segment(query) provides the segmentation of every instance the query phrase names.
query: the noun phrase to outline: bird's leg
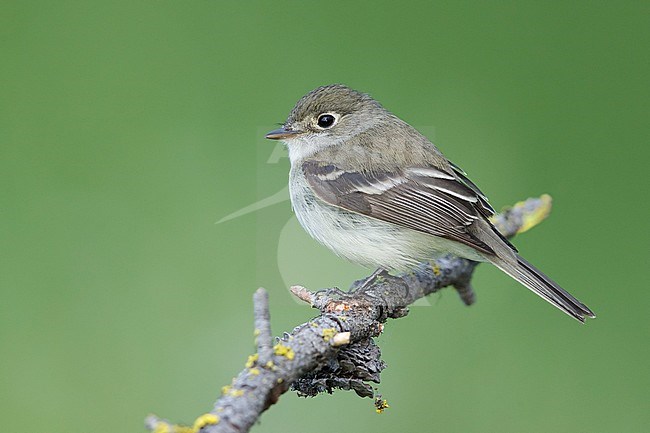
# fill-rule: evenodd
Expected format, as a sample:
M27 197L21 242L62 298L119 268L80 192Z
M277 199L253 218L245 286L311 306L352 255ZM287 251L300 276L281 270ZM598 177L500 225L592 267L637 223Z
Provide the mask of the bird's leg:
M363 279L354 282L351 287L351 292L365 289L378 279L378 278L388 271L381 267L377 268L371 275Z
M328 288L322 289L315 292L315 296L320 297L324 297L332 299L341 299L349 295L349 293L342 290L337 287L332 287Z
M367 289L380 278L384 275L388 275L386 270L382 268L378 268L369 277L355 281L351 286L348 292L342 290L337 287L326 288L319 290L314 293L314 297L315 301L312 303L317 305L325 300L337 300L342 301L352 298L357 291Z

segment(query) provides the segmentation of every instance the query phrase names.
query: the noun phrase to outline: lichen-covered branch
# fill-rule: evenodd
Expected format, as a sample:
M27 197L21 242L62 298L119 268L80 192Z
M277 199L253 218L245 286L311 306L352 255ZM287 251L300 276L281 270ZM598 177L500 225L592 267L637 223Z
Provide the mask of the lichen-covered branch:
M273 347L271 330L269 306L268 294L266 290L260 287L255 293L253 298L254 304L255 331L258 359L257 361L262 365L266 365L271 359L273 351L272 346Z
M476 262L451 256L447 256L418 267L412 272L394 276L380 270L366 279L354 283L350 292L331 289L312 292L301 286L291 287L292 294L320 311L320 315L286 333L272 344L268 306L268 295L264 289L258 289L254 296L255 328L258 352L250 356L244 367L230 385L222 387L222 393L211 412L198 417L192 427L182 427L153 416L147 417L146 426L156 433L187 433L247 432L263 412L276 402L283 393L292 388L302 395L310 396L322 392L332 392L335 388L353 390L359 395L373 397L373 388L368 382L378 383L380 374L385 366L373 338L380 334L387 319L403 317L408 314L408 306L420 298L449 286L454 287L466 305L473 304L475 297L470 282ZM544 195L539 198L529 199L505 210L494 218L494 223L505 236L511 237L536 225L548 215L551 205L550 196ZM386 407L384 400L377 405L378 411Z

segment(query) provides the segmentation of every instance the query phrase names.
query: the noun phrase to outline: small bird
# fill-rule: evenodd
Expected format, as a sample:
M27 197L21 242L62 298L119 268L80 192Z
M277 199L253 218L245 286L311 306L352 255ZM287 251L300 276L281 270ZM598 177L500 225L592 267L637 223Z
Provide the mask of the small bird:
M287 146L291 165L289 183L291 203L300 225L314 238L338 255L363 266L398 271L408 270L425 261L449 254L475 261L491 263L532 291L569 315L582 322L588 317L596 317L591 310L519 255L516 248L493 226L489 219L495 212L485 196L461 168L448 160L437 147L410 125L387 110L370 96L340 84L317 87L298 101L281 128L265 134L267 139L282 140Z

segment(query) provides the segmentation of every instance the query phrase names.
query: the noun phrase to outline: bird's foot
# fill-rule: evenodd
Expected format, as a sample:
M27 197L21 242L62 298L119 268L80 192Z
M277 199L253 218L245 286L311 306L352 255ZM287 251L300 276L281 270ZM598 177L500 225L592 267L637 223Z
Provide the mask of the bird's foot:
M332 288L327 288L319 290L314 293L315 297L321 299L325 298L330 299L341 299L347 297L349 297L349 293L340 289L337 287L330 287Z
M389 274L386 270L382 268L378 268L369 276L365 278L356 281L352 284L351 288L351 292L355 292L359 290L363 290L367 288L381 278L385 278Z

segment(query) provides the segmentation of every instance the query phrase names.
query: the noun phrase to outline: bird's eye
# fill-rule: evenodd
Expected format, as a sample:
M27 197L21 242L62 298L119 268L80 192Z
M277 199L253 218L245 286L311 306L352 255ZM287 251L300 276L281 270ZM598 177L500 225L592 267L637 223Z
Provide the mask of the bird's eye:
M326 129L331 127L332 126L333 126L336 121L336 117L334 115L327 113L323 114L322 114L318 117L317 124L320 128Z

